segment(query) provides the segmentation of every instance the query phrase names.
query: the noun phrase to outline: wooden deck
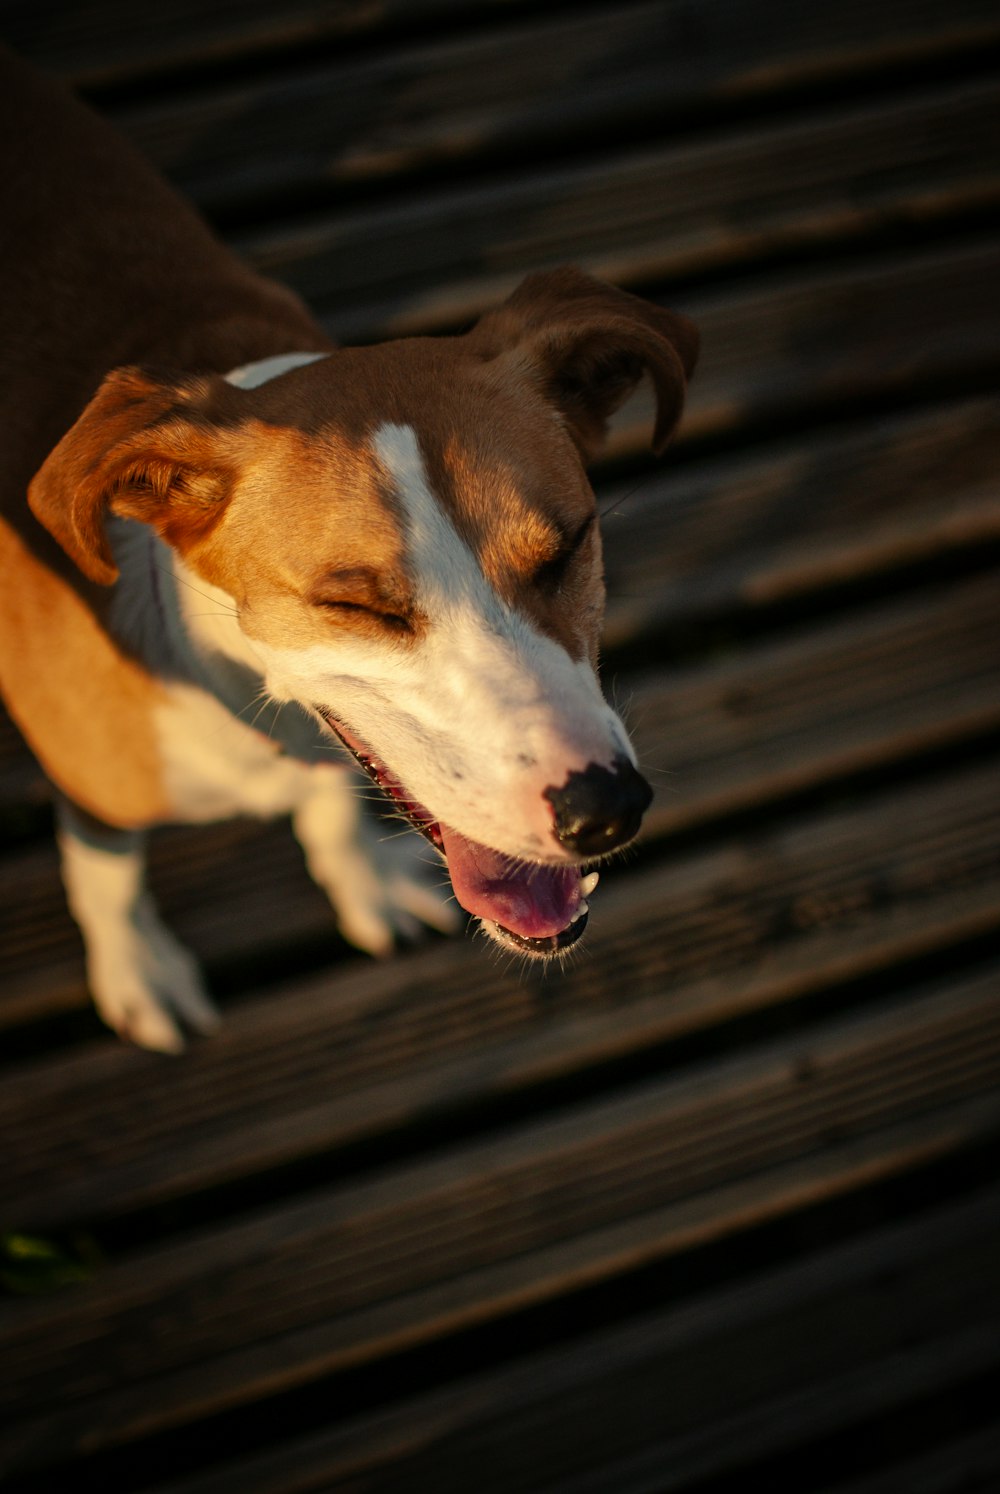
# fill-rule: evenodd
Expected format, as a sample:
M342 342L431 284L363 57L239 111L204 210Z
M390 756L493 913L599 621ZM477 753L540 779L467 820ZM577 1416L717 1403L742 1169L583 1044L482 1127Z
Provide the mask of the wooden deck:
M0 1300L0 1471L11 1494L77 1487L175 1493L728 1494L971 1494L1000 1487L1000 14L995 1L632 0L571 6L522 0L240 3L4 0L0 35L85 89L255 262L301 290L342 339L454 329L536 267L572 260L697 317L705 349L680 437L663 465L645 457L641 407L621 423L600 477L610 594L605 671L659 790L639 853L602 879L585 951L562 975L520 971L475 940L437 941L378 966L345 949L284 825L165 831L155 846L154 883L172 924L204 957L227 1023L177 1061L130 1050L105 1034L87 1004L78 938L63 907L45 786L9 724L0 727L0 1124L5 1293Z

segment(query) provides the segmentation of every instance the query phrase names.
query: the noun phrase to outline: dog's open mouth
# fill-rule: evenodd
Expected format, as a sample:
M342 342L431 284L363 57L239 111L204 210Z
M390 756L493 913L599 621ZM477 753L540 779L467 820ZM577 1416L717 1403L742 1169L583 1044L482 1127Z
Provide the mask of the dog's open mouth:
M538 863L511 857L468 838L436 820L408 794L405 788L367 746L326 710L318 707L319 714L382 792L413 827L420 831L445 858L457 901L469 913L479 918L487 932L498 942L516 950L539 957L553 956L575 944L587 926L588 898L598 880L596 871L584 876L579 866Z

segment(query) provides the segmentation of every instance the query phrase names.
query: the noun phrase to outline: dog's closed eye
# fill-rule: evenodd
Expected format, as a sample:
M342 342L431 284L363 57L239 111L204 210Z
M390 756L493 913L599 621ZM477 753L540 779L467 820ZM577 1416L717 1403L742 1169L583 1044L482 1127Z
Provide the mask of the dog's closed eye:
M542 591L556 590L563 582L571 563L580 550L595 525L596 514L590 513L577 528L562 539L554 553L535 568L531 578L534 585Z
M329 573L314 587L309 598L314 606L323 610L342 622L372 625L400 634L414 632L414 611L395 588L387 588L372 570L365 568Z
M315 605L346 620L373 621L383 627L399 633L414 631L411 619L402 614L383 610L378 607L344 599L324 598L316 601Z

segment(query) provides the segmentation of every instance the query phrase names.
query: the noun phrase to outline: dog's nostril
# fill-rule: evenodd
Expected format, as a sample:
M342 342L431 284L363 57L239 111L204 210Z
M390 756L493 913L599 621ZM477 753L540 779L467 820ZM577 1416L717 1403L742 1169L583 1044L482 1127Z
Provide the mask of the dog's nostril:
M650 786L626 758L617 757L611 769L592 763L584 770L571 772L562 788L550 787L543 792L553 807L555 837L564 848L584 857L598 856L627 843L638 831L644 813L653 798Z

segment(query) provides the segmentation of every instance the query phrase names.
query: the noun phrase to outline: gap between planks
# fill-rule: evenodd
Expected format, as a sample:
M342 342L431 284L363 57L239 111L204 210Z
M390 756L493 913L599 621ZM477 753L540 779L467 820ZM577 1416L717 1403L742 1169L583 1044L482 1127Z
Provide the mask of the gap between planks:
M924 234L991 213L1000 201L1000 84L991 78L933 89L894 101L807 110L766 126L740 124L680 143L608 149L567 165L537 163L461 184L432 182L367 202L336 201L294 213L261 197L261 226L232 229L233 244L264 271L288 282L346 338L369 337L383 325L395 333L462 321L531 270L572 261L631 285L735 272L749 264L859 245L886 233ZM267 186L266 171L288 183L289 164L261 152L245 170L242 188L248 203ZM201 194L210 198L241 183L220 166L221 177L202 179ZM198 169L204 171L204 152L198 147Z
M492 1469L499 1492L513 1486L509 1450L516 1447L517 1488L551 1488L569 1475L576 1494L589 1472L597 1491L660 1489L669 1469L679 1486L818 1435L845 1434L852 1424L931 1388L941 1394L958 1377L996 1363L997 1310L985 1310L980 1288L984 1244L997 1232L1000 1204L996 1189L873 1232L860 1244L852 1241L667 1308L646 1310L625 1324L576 1337L569 1345L520 1354L514 1364L464 1375L458 1382L335 1426L167 1483L161 1494L282 1494L364 1476L382 1494L432 1485L441 1494L464 1491L471 1466L487 1491ZM939 1338L925 1309L941 1289L941 1271L962 1281L979 1330L951 1322ZM1000 1466L1000 1437L989 1432L960 1441L933 1463L953 1477L957 1468ZM838 1486L838 1494L942 1494L952 1482L879 1483ZM780 1338L783 1352L764 1358L759 1350L762 1337ZM898 1351L900 1334L911 1339L909 1351ZM771 1364L770 1379L760 1383L760 1368Z
M493 1142L459 1146L443 1157L389 1170L376 1178L113 1264L93 1283L41 1304L16 1304L3 1314L5 1355L20 1368L19 1396L48 1410L14 1430L5 1443L16 1463L104 1446L392 1353L602 1281L928 1160L995 1133L1000 1121L1000 1023L995 970L888 1003L878 1012L836 1021L676 1081L657 1082L617 1100L581 1107L547 1122L531 1122ZM155 1302L157 1364L151 1365L146 1320ZM768 1094L779 1108L767 1122Z

